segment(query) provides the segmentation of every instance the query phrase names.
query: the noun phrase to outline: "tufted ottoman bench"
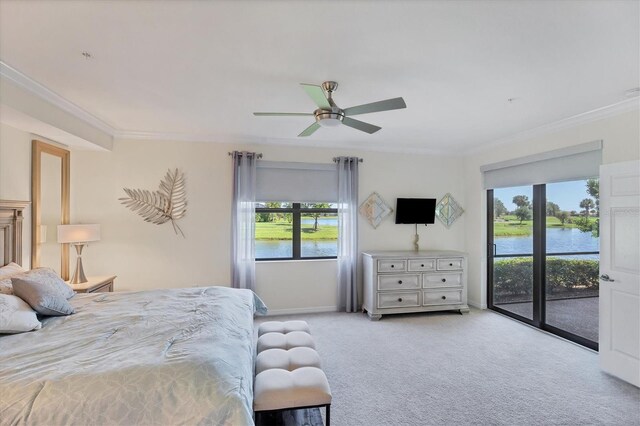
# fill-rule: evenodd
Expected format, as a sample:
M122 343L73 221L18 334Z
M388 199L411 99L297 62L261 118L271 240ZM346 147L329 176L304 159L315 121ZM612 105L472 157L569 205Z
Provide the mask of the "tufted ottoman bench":
M296 320L298 321L288 321L284 322L278 321L270 321L260 324L258 331L258 337L266 333L273 332L283 333L284 334L295 331L300 331L310 333L310 329L307 323L304 321Z
M309 333L300 331L294 331L289 333L269 332L264 334L259 337L257 343L257 352L260 353L265 350L272 349L290 349L296 347L307 347L315 349L315 342L313 338Z
M325 407L326 426L330 425L330 408L332 397L328 381L325 374L320 367L320 358L315 349L315 342L310 334L308 325L303 321L297 321L277 322L273 321L261 324L258 332L259 336L257 344L256 373L254 388L254 409L257 425L262 413L298 409L321 407Z

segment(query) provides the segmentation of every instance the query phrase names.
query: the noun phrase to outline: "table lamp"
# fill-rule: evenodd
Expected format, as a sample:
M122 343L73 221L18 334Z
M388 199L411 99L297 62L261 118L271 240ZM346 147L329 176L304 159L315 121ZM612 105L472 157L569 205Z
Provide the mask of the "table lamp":
M80 284L88 281L83 270L82 259L82 249L87 242L98 241L100 240L100 224L78 224L76 225L58 225L57 229L58 235L57 239L59 243L69 243L75 247L77 255L77 262L75 270L70 282L72 284Z

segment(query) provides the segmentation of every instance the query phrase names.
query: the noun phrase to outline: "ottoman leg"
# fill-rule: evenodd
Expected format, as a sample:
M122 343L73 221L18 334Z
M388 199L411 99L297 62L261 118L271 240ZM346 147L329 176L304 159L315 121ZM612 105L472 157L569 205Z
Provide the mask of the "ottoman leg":
M326 426L330 426L330 404L328 406L327 404L325 408L326 412Z

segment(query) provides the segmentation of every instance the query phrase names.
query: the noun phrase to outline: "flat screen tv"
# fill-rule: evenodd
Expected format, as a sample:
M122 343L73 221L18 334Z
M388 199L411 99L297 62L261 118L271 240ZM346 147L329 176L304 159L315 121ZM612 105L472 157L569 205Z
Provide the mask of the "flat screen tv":
M435 213L436 199L432 198L397 198L395 224L433 224L435 220Z

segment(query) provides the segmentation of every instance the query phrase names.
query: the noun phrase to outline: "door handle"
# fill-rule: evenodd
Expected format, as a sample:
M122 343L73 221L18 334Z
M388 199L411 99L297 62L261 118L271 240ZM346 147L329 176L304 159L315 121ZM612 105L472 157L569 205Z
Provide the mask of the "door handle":
M605 274L602 274L600 277L600 278L602 281L611 282L615 282L615 280L610 278L609 275Z

